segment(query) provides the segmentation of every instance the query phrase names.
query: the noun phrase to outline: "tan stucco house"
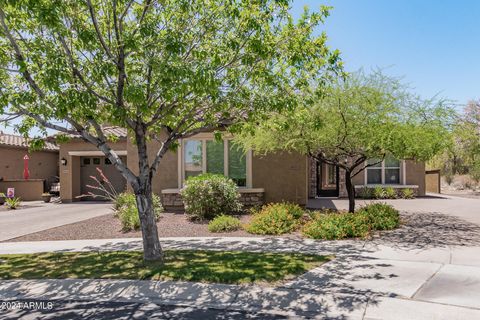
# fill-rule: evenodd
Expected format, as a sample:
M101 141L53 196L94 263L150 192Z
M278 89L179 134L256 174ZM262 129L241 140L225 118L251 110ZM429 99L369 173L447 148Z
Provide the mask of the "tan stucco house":
M38 151L29 152L28 147L28 141L22 136L7 134L0 131L0 192L5 194L8 188L15 188L15 195L25 200L40 200L43 192L49 190L49 183L57 178L59 169L58 160L58 146L54 143L50 141L46 141L43 149ZM28 156L29 177L28 181L24 179L24 157Z
M161 161L158 172L153 181L153 191L161 196L165 207L182 207L179 191L187 177L204 172L220 173L230 177L237 183L243 202L249 205L271 202L288 201L306 205L309 198L322 197L345 197L346 191L343 176L338 168L316 162L306 156L295 153L282 152L269 154L265 156L258 155L251 151L245 154L233 145L230 138L226 138L221 142L214 141L213 134L204 133L180 141L180 147L175 151L168 151ZM95 174L96 168L101 168L119 191L126 189L126 182L104 156L94 146L83 141L79 138L75 138L66 143L60 144L60 162L61 196L63 201L75 201L89 189L85 187L91 180L90 175ZM354 178L355 187L386 185L398 188L411 187L421 196L425 194L425 164L409 160L387 159L380 164L369 168ZM112 144L112 148L124 159L133 172L138 165L136 147L128 137L125 129L113 127L104 128L107 134L116 136L119 140ZM149 149L151 158L159 145L154 140Z

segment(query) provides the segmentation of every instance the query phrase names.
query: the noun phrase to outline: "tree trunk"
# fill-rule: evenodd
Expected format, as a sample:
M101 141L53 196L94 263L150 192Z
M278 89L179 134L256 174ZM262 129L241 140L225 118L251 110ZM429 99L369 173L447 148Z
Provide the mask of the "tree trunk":
M152 262L156 261L161 262L163 261L163 252L160 244L154 211L153 202L153 197L151 185L151 180L142 184L142 188L135 191L135 194L142 232L143 244L144 260L148 262Z
M349 207L348 211L352 213L355 211L355 192L351 176L351 172L347 170L345 170L345 179L347 192L349 203Z

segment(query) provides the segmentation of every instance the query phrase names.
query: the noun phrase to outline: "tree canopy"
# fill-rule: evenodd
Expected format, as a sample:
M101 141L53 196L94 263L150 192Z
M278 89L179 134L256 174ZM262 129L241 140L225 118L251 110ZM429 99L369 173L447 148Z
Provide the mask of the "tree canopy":
M142 222L146 259L159 258L160 250L151 208L151 181L165 152L176 145L178 139L188 137L200 132L223 129L239 121L249 121L274 110L291 109L297 106L298 93L308 89L312 82L327 82L331 75L341 72L339 53L328 48L326 34L318 32L330 9L322 6L318 12L307 11L296 21L289 13L289 0L57 0L0 0L0 109L6 121L19 115L25 118L18 130L25 133L33 126L53 129L66 134L77 134L100 149L130 183L135 193ZM127 128L138 149L139 160L138 175L128 168L109 146L109 140L103 131L102 124L118 125ZM152 160L147 157L147 141L157 139L161 146Z
M409 92L399 80L377 72L367 75L362 72L358 72L335 82L331 85L317 88L314 95L304 95L302 107L282 112L272 112L269 120L253 124L245 124L245 129L236 139L247 148L252 148L258 152L273 152L277 150L293 150L310 156L318 160L340 167L345 171L347 190L352 205L354 194L351 178L359 173L368 166L376 164L388 155L400 159L428 160L448 146L449 124L451 109L441 101L423 100Z

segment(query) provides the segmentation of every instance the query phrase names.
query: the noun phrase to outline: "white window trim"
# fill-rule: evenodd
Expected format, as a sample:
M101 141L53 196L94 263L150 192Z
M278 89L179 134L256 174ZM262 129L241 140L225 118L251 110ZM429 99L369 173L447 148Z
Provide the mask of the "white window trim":
M198 141L198 140L202 141L202 172L205 173L207 168L206 167L207 163L206 158L206 140L215 140L213 134L206 133L202 133L188 138L179 140L178 157L178 188L182 188L184 184L185 179L184 160L184 142L194 140ZM252 189L252 151L248 150L246 154L246 186L239 186L238 189ZM223 137L224 149L224 175L228 177L228 141L232 140L232 135L227 135Z
M393 186L400 185L405 185L406 183L406 169L405 160L400 160L399 166L397 167L385 167L385 161L384 159L381 163L381 185L389 185ZM385 170L388 169L396 169L398 168L399 170L399 176L400 174L399 184L385 184ZM364 185L379 185L377 184L369 184L368 181L368 172L369 168L378 170L380 168L378 167L366 167L364 170ZM365 165L369 164L366 160Z

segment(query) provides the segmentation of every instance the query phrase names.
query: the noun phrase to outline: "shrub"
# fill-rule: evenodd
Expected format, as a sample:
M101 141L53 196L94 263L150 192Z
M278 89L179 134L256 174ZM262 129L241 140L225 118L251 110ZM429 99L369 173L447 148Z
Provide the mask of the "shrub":
M373 189L373 197L376 199L384 199L385 197L385 191L382 187L378 186Z
M298 227L305 212L302 208L295 204L287 203L276 203L263 206L262 209L254 214L251 221L246 227L247 232L255 234L264 234L275 235L288 233L294 231Z
M366 237L370 231L370 227L366 216L353 213L344 212L336 213L324 213L322 212L317 214L316 218L312 221L306 224L303 230L303 234L308 237L315 239L323 239L330 240L357 237Z
M136 201L135 195L131 193L123 193L118 195L114 202L115 216L119 218L121 222L123 231L136 230L140 228L140 223L138 211ZM161 204L160 199L157 195L153 194L153 202L154 212L156 220L158 220L162 211L163 213L163 208Z
M413 190L409 188L405 188L401 190L401 197L404 199L411 199L415 198L415 195Z
M357 215L363 215L367 218L368 222L371 226L371 230L389 230L394 229L398 227L400 223L400 218L398 210L389 205L385 203L373 203L363 207L358 210Z
M330 211L320 211L312 215L313 220L306 224L302 231L305 236L316 239L324 239L329 240L358 237L367 237L372 230L389 230L398 227L400 223L400 219L398 211L391 206L383 203L374 203L361 208L357 213L340 212L334 213Z
M191 177L187 180L185 186L181 189L180 193L185 206L185 212L191 219L204 220L209 220L217 216L224 214L229 214L238 212L243 208L239 200L239 195L236 184L230 179L222 175L206 174L202 175Z
M6 198L5 203L7 207L8 208L13 210L17 209L20 205L21 203L21 199L17 197L13 197L15 198Z
M392 187L388 187L384 189L384 195L386 199L395 199L397 198L397 194L396 190Z
M367 199L371 199L373 195L372 193L372 189L367 187L363 187L358 190L357 195L360 198Z
M208 226L208 230L215 233L222 232L229 232L238 230L241 226L241 223L239 219L231 216L224 215L220 215L215 218L209 222Z

